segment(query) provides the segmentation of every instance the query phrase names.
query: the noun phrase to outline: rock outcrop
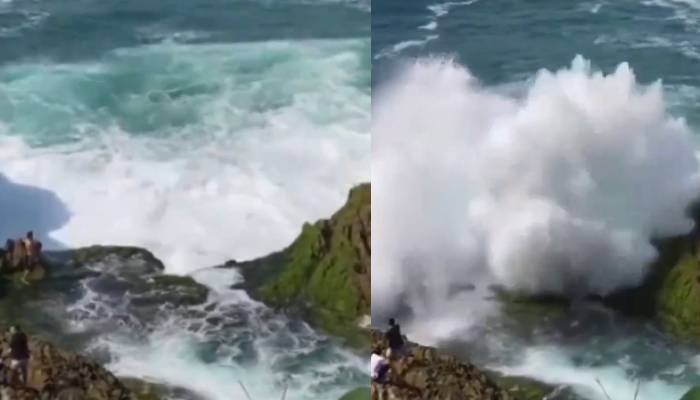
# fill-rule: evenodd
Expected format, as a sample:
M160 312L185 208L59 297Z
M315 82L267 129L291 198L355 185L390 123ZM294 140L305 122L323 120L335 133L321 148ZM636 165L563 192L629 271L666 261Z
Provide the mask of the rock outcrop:
M107 327L114 325L143 326L152 321L162 307L174 308L205 303L209 289L190 278L163 274L164 265L148 250L133 247L93 246L71 250L45 252L42 261L43 267L28 276L28 282L22 282L21 271L6 271L0 276L3 287L0 308L0 324L20 324L26 328L30 338L31 357L28 387L13 387L2 382L9 382L8 368L0 369L0 400L35 400L157 400L163 398L200 398L186 390L133 379L122 381L96 362L65 348L75 349L73 336L59 333L66 318L91 318L95 321L105 321ZM111 314L99 304L91 304L83 310L66 311L60 304L53 311L45 311L37 305L50 303L61 304L68 298L88 289L111 304L120 304L119 313ZM0 353L8 347L8 337L4 330L0 330Z
M570 399L567 393L559 392L556 388L522 377L507 377L492 372L481 370L475 366L456 357L442 353L435 348L409 343L404 355L391 363L390 377L387 383L371 383L371 400L416 400L433 399L456 400L540 400L544 398L557 399ZM375 330L370 331L372 347L379 347L384 352L388 345L382 332Z
M1 399L24 400L43 400L47 399L76 400L88 399L95 400L142 400L133 394L112 374L100 365L81 356L61 349L51 343L31 338L29 343L32 356L29 366L28 383L26 387L22 387L7 385L0 385ZM5 352L8 348L9 333L4 330L0 334L0 351ZM14 383L10 376L9 370L5 367L0 372L0 380L9 383Z
M347 338L354 343L366 343L366 334L357 326L361 318L370 313L370 258L371 254L370 219L370 184L363 184L351 189L346 204L329 219L303 225L301 233L289 247L277 253L255 260L243 263L229 263L241 268L247 287L252 294L272 306L293 309L300 312L315 325L330 334Z
M513 395L502 389L484 373L474 366L449 355L441 354L434 348L410 344L404 355L391 363L391 369L387 384L372 383L371 390L371 400L412 400L435 399L453 400L462 399L497 400L517 399ZM387 345L382 332L371 330L372 345L385 350Z

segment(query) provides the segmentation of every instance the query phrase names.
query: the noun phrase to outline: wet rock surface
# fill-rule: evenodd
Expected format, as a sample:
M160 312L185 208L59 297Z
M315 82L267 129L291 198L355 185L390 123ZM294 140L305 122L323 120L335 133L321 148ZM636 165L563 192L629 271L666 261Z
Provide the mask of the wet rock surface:
M0 382L5 382L0 391L0 399L41 399L93 400L111 399L154 400L176 395L197 400L197 396L182 389L130 379L128 387L96 361L77 354L83 344L107 329L140 329L156 321L158 312L163 309L176 309L206 303L209 290L189 277L163 275L163 264L147 250L130 247L104 246L91 247L44 253L41 267L29 274L25 283L21 278L22 271L7 271L1 280L3 288L0 300L0 324L22 324L29 335L32 358L29 365L29 379L27 387L17 385L7 367L0 371ZM89 320L103 324L101 329L94 329L79 333L65 333L64 324L70 321ZM7 348L7 335L3 329L0 333L0 352ZM91 354L108 362L109 355Z

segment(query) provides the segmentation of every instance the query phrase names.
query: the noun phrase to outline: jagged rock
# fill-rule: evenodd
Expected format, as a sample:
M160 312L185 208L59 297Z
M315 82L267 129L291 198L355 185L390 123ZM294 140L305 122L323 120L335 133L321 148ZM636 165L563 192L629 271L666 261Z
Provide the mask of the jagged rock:
M303 225L301 233L291 245L280 252L250 262L226 264L241 268L247 287L253 295L270 305L300 311L316 325L328 333L348 338L354 343L366 344L367 338L363 331L357 326L362 317L370 312L371 285L370 280L371 236L371 206L370 202L371 192L369 184L362 184L351 190L346 204L329 219Z
M27 387L19 387L1 386L0 391L5 398L14 400L27 399L40 399L81 400L85 399L102 400L141 400L134 395L113 375L97 363L76 354L63 350L52 344L35 338L30 338L29 345L32 356L29 365L29 377ZM9 332L3 330L0 334L0 353L8 350ZM9 370L5 367L0 374L3 381L11 382Z
M153 267L152 272L156 270L161 271L165 269L163 263L149 251L145 249L137 247L121 246L104 246L97 245L75 249L69 251L70 258L68 262L74 266L80 266L92 263L100 262L110 257L115 257L124 260L132 259L143 260L146 265Z
M480 400L499 400L518 399L507 391L501 388L484 373L473 365L459 360L455 357L439 353L436 349L414 344L409 344L405 354L392 362L388 382L383 384L373 382L371 386L371 400L415 400L434 399L457 400L469 399ZM378 345L383 351L388 345L382 332L374 330L370 332L373 347Z
M434 348L408 342L406 354L392 362L390 382L385 384L371 383L371 400L414 400L437 399L472 400L510 399L515 400L541 400L545 398L553 400L569 400L577 398L565 388L557 388L525 377L507 376L491 371L482 370L471 364L451 355L445 354ZM377 346L385 352L388 345L381 331L370 329L372 347Z
M88 277L95 278L91 289L107 293L123 295L129 293L132 307L158 306L167 303L175 305L195 305L205 303L208 297L208 288L188 276L176 276L163 274L164 264L147 250L134 247L106 246L93 246L89 247L61 251L47 252L44 258L51 279L78 280Z

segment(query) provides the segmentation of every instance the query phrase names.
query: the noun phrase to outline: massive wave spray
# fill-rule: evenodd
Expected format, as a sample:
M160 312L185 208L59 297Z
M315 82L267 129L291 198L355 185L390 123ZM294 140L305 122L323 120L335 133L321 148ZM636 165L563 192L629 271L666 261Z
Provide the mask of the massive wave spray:
M551 293L568 295L603 294L641 282L656 252L649 240L653 237L687 233L694 225L685 210L700 191L697 162L686 123L666 114L661 84L641 85L628 65L623 63L609 76L594 70L588 62L578 56L567 70L540 71L517 97L500 88L485 88L466 70L449 60L421 60L407 69L377 97L373 117L373 207L374 255L372 276L373 316L408 305L415 311L438 313L454 306L454 291L469 284L495 283L530 293Z

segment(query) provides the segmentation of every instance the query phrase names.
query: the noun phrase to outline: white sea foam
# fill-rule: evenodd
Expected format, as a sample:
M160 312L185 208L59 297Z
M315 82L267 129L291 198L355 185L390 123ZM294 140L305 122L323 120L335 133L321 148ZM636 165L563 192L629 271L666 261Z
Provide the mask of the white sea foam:
M41 215L49 238L72 247L99 243L145 246L162 259L171 273L183 273L232 259L247 259L287 246L304 222L328 216L344 202L349 187L369 178L370 138L368 132L370 100L362 66L367 41L348 40L188 46L168 44L116 51L99 63L88 65L17 65L0 68L1 137L0 158L3 173L11 182L50 190L59 200L45 210L26 210L28 215ZM27 226L18 231L1 233L14 236L36 226ZM43 215L51 211L66 217ZM5 225L17 230L19 224Z
M206 324L205 318L191 320L173 315L169 320L159 323L145 341L137 341L129 334L103 334L93 346L97 348L106 346L114 356L108 367L119 376L132 376L187 389L207 399L215 400L244 399L247 392L254 399L279 399L287 388L287 398L303 400L336 400L346 391L360 384L366 373L364 362L357 356L337 348L332 348L308 328L301 333L287 333L288 322L284 317L271 315L264 305L250 299L244 291L229 289L230 283L241 280L236 270L210 269L197 272L193 277L211 289L207 317L236 321L244 313L246 326L220 329ZM215 343L222 346L204 357L202 351ZM202 326L193 331L192 325Z
M403 51L409 48L422 47L434 40L438 39L439 35L427 35L424 39L416 40L409 40L400 42L378 53L374 58L379 59L387 57L392 57L397 55Z
M524 350L521 360L516 366L505 367L501 366L493 366L497 370L508 375L535 377L539 380L553 385L563 385L572 387L577 394L591 400L626 399L634 399L637 386L639 384L638 400L678 399L688 390L690 385L673 383L657 378L638 378L626 371L624 361L607 363L592 367L583 367L574 363L573 358L576 354L568 354L565 349L550 347L532 347ZM597 381L604 387L609 397L604 394Z

